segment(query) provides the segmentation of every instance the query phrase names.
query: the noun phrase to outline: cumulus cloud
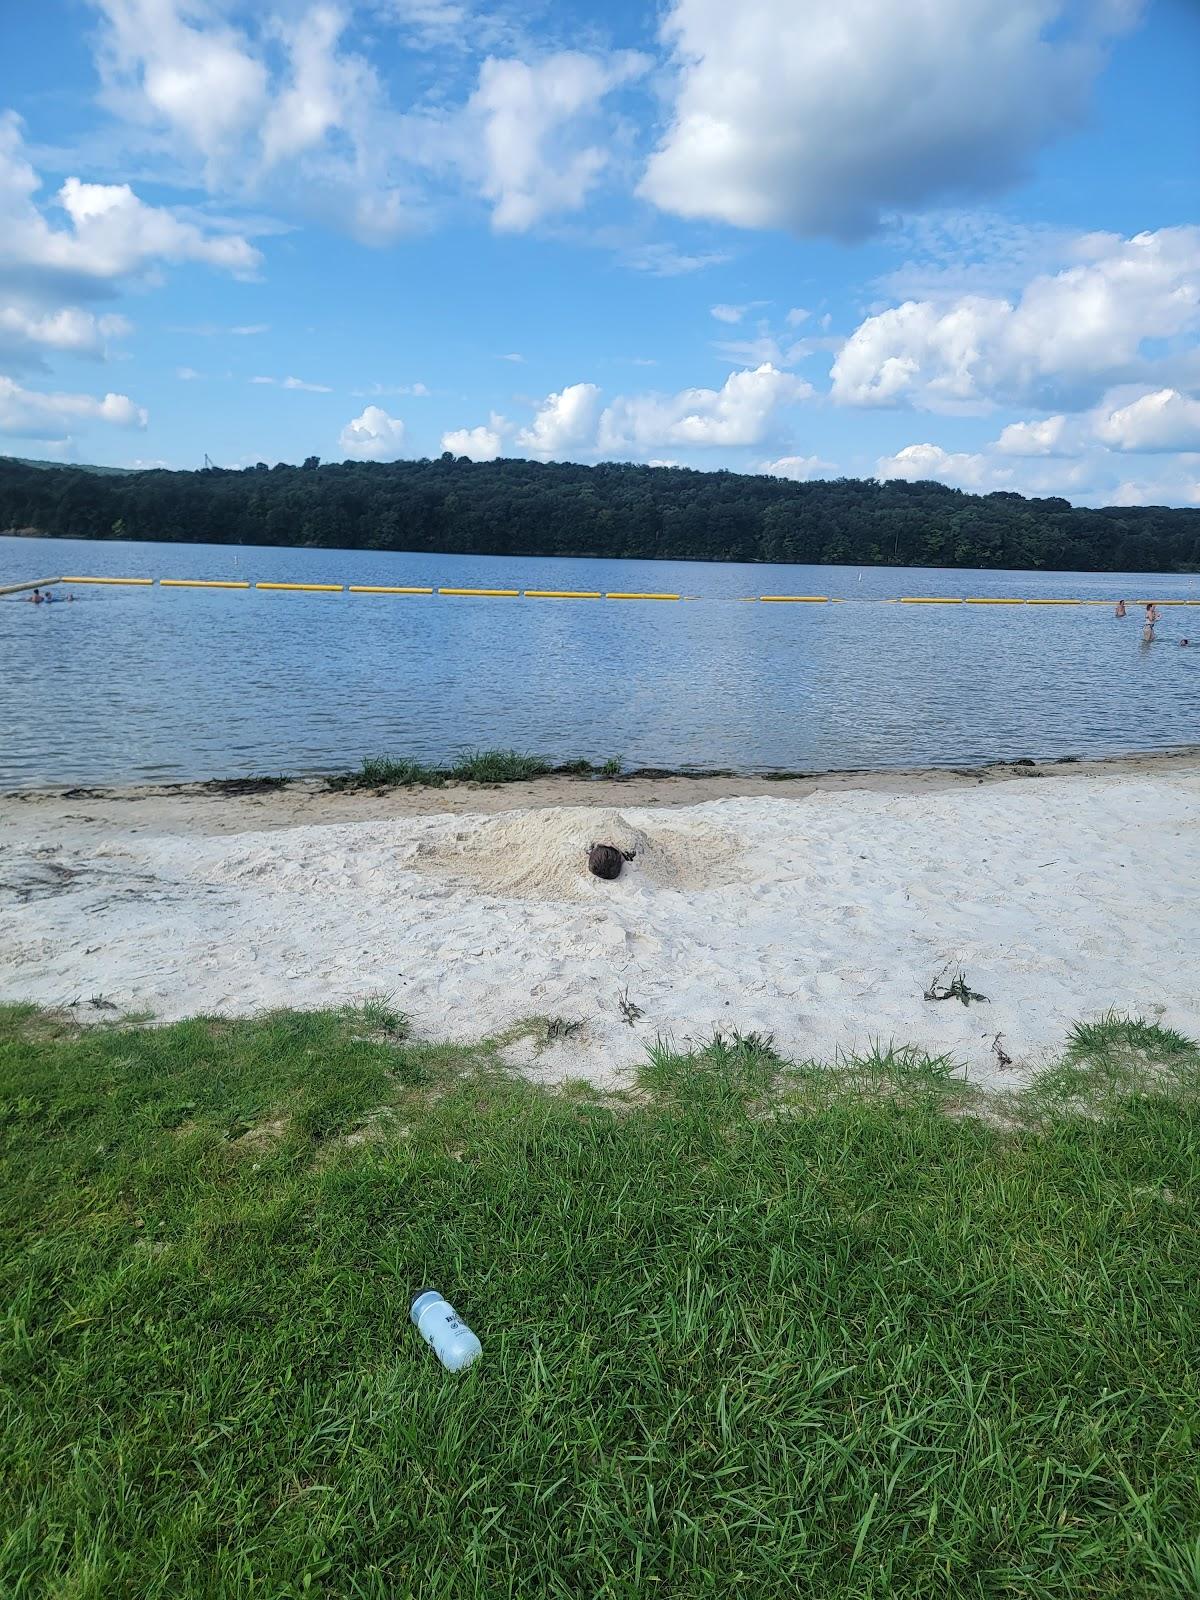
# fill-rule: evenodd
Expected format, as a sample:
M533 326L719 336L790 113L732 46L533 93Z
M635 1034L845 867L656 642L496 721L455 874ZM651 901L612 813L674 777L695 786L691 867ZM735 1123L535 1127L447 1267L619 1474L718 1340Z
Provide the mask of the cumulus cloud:
M606 143L585 141L584 134L605 96L647 69L648 59L632 51L602 58L566 50L531 64L519 59L486 59L481 68L478 85L466 111L479 127L483 170L480 188L493 205L493 226L499 231L523 231L550 214L579 210L610 159Z
M835 464L815 456L784 456L772 461L767 461L760 464L758 471L765 475L802 482L830 476L838 471Z
M146 126L213 190L271 188L310 212L331 212L365 239L388 239L415 222L422 206L412 176L426 122L394 111L370 62L341 45L350 12L328 0L247 8L240 28L226 19L218 8L171 0L94 0L104 19L97 46L107 105L128 121Z
M1017 422L1004 427L996 443L995 449L1002 454L1024 457L1043 457L1061 454L1069 420L1062 414L1041 420Z
M906 446L891 456L882 457L877 463L877 475L881 480L898 479L913 481L933 480L974 490L1008 486L1013 479L1013 469L1009 466L996 467L984 453L948 452L938 445L926 442Z
M244 34L210 15L197 27L186 20L186 8L172 0L96 0L106 25L100 37L101 63L110 105L127 116L176 130L207 160L213 163L232 153L243 136L261 123L268 99L268 71L252 54Z
M0 376L0 434L62 442L67 438L73 425L95 421L122 427L145 428L149 414L125 395L109 392L99 399L88 394L33 391L22 387L9 377Z
M1140 396L1128 404L1100 415L1096 421L1096 433L1110 448L1121 451L1163 452L1168 451L1200 451L1200 399L1166 388Z
M488 425L448 431L442 435L442 449L458 456L464 456L474 461L493 461L500 456L509 425L503 417L493 414Z
M1167 504L1188 505L1200 503L1200 454L1180 454L1156 471L1138 476L1128 476L1128 456L1100 447L1081 430L1074 452L1039 458L1001 454L996 443L977 451L949 451L931 442L910 445L877 461L876 472L879 479L932 480L980 494L1004 489L1032 496L1063 496L1077 503L1123 505Z
M40 311L25 304L0 305L0 358L10 365L44 367L46 353L65 353L102 357L107 353L108 341L131 333L132 325L123 316L112 314L99 316L71 305L51 311Z
M1100 0L846 0L837 5L809 0L671 0L661 28L676 68L669 128L646 169L639 191L657 206L684 217L714 219L742 227L788 226L800 233L855 237L875 228L884 212L1004 188L1022 175L1045 142L1077 123L1103 59L1105 38L1136 15L1137 5Z
M1176 227L1124 238L1110 234L1089 235L1075 242L1076 263L1053 275L1035 276L1016 301L971 294L946 303L909 301L865 319L846 341L830 369L834 400L853 405L911 405L930 410L981 407L996 402L1085 405L1111 383L1132 380L1155 369L1146 343L1192 333L1200 323L1200 227Z
M360 460L387 461L396 459L400 454L404 439L405 427L403 421L392 417L380 407L368 404L359 416L348 422L342 430L339 439L340 446L347 456Z
M70 223L66 229L53 226L35 201L40 182L25 153L19 119L11 112L0 114L0 280L47 298L64 279L85 292L100 292L117 280L165 263L199 262L243 277L252 276L262 262L260 252L241 235L206 230L164 208L144 204L128 185L90 184L69 176L55 197Z
M539 408L531 425L517 434L516 443L535 456L548 459L593 445L600 404L600 389L592 383L576 383L547 396Z
M751 307L748 305L717 304L710 307L710 313L713 318L726 324L736 324L740 322Z
M641 453L664 445L735 446L761 444L782 405L805 399L813 392L811 385L766 363L755 368L731 373L721 389L692 388L673 395L649 394L617 398L604 412L600 420L600 447L605 453L631 450Z

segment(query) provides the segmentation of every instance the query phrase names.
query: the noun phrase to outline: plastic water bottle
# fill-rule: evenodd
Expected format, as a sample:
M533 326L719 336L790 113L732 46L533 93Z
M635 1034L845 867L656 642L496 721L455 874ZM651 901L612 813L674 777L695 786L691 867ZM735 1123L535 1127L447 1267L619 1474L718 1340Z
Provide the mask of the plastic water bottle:
M473 1363L483 1353L479 1339L460 1317L453 1306L434 1289L426 1288L414 1293L410 1306L410 1317L421 1335L433 1349L445 1368L453 1372L462 1370Z

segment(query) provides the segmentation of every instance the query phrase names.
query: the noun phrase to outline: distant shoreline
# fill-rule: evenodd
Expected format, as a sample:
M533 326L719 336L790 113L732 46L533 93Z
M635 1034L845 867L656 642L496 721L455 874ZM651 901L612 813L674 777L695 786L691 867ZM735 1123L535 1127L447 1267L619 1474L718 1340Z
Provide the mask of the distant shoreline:
M1088 566L1030 567L1016 564L980 565L900 560L828 561L696 554L679 556L597 554L593 551L539 551L519 548L504 552L484 551L453 551L430 548L382 548L372 544L314 545L265 544L258 541L197 538L167 540L123 533L120 538L102 537L90 534L49 532L39 528L0 528L0 538L41 539L57 542L79 540L100 546L133 544L187 548L205 546L241 550L324 552L426 558L443 556L448 560L481 559L485 560L644 563L667 566L676 565L779 567L821 567L836 571L868 571L909 570L963 573L1028 573L1041 576L1060 573L1119 578L1141 576L1172 578L1200 578L1200 565L1149 566L1136 570Z

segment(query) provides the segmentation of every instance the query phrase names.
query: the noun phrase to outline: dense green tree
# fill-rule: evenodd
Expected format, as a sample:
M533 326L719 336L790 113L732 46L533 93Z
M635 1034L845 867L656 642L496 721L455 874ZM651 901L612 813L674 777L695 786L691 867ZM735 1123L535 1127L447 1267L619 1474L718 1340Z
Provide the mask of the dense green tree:
M1200 510L1157 507L1076 508L1060 498L1028 499L1008 491L976 496L935 483L844 479L801 483L754 475L612 463L591 466L507 460L479 464L446 453L436 460L326 463L310 456L301 467L260 463L243 470L107 472L0 458L0 527L50 536L490 554L1082 570L1200 571Z

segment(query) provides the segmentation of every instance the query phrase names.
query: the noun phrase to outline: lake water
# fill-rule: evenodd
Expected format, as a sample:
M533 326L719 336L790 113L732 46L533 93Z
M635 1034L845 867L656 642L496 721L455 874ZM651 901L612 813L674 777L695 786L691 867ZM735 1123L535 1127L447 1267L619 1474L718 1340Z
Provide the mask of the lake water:
M996 759L1150 751L1198 742L1200 650L1179 650L1179 637L1200 630L1200 608L1164 610L1155 644L1143 650L1138 614L1118 623L1105 608L917 607L853 603L917 594L1200 599L1200 576L1023 573L411 555L375 552L1 538L0 584L64 573L436 586L677 591L697 598L681 604L76 587L76 604L50 607L0 600L0 787L339 771L379 752L440 760L469 745L513 747L557 759L621 757L628 766L802 770L970 764ZM818 592L853 602L836 606L736 604L739 595Z

